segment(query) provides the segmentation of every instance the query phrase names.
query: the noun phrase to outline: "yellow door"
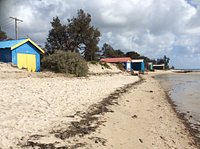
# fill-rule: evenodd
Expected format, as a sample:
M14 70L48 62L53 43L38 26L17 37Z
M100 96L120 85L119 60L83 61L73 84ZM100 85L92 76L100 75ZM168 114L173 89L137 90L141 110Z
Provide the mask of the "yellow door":
M32 54L24 54L18 53L17 55L17 59L18 63L17 63L19 68L21 69L24 68L28 69L28 71L36 71L36 56Z

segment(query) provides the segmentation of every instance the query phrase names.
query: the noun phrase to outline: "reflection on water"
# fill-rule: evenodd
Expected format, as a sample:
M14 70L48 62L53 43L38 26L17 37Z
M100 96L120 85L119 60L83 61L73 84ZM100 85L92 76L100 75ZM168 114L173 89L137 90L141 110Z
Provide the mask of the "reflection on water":
M182 113L186 113L187 115L188 120L192 123L195 124L200 124L200 77L200 73L195 73L197 74L192 73L188 73L186 74L168 74L157 76L156 78L160 80L161 84L162 85L164 89L168 91L170 96L172 100L177 106L177 110ZM200 125L198 127L198 129L200 129Z

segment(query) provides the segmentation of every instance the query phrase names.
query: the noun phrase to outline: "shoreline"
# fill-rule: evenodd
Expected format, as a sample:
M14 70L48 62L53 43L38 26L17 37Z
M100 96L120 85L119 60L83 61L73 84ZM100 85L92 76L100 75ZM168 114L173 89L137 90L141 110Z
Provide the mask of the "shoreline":
M169 90L166 90L162 87L165 93L166 98L168 102L171 106L174 111L179 119L180 119L187 129L194 141L196 146L198 147L196 148L200 148L200 137L195 136L198 134L200 134L200 131L198 129L194 128L191 127L191 123L192 124L185 116L187 115L187 113L179 112L178 113L177 106L173 100L171 98L169 94ZM199 74L200 73L198 70L197 72L193 71L191 72L175 72L172 74L176 75L180 75L178 74L183 73L184 76L184 73L197 74ZM158 74L153 77L161 75L166 75L164 74ZM160 85L162 86L160 81L158 80L156 81L159 81Z
M189 121L185 116L186 115L185 113L181 113L177 111L177 108L176 110L177 105L173 102L168 93L168 91L165 91L166 95L166 98L174 111L179 119L180 119L185 126L188 131L193 139L197 148L200 148L200 138L196 137L196 134L200 133L197 129L193 128L189 125L193 124L190 122Z
M177 114L168 100L167 95L163 88L160 89L163 90L163 96L165 97L162 99L167 101L162 101L166 104L163 108L162 105L158 104L158 108L162 107L164 111L159 118L163 119L165 117L170 120L159 124L155 124L152 120L146 122L142 120L141 121L148 124L143 124L145 128L143 129L150 129L148 123L152 124L153 130L158 131L153 127L157 128L161 124L164 130L169 132L166 133L161 131L156 135L150 132L150 136L146 136L145 133L140 133L144 138L140 138L135 140L137 133L129 134L132 132L139 132L135 130L132 130L131 125L127 124L123 124L121 121L122 115L116 123L115 119L119 117L123 112L121 113L118 111L119 109L124 110L129 113L131 109L136 108L135 106L127 110L124 106L127 106L126 100L130 103L130 98L126 98L125 97L126 101L122 101L119 99L123 98L118 99L119 104L111 108L114 112L108 113L104 116L106 121L102 126L100 126L99 132L95 132L87 138L99 138L99 140L105 140L103 141L96 141L95 143L90 140L85 139L80 139L83 141L87 140L87 144L93 148L126 148L133 147L137 148L150 147L150 145L156 146L156 144L158 148L177 148L175 147L182 148L186 147L191 148L197 148L196 142L194 142L193 137L183 122L183 119L180 119ZM139 119L141 113L142 115L142 110L138 108L139 113L131 116L131 119ZM121 128L119 127L123 126L119 132L113 135L114 131L112 127ZM131 139L135 144L128 143L123 145L123 141ZM143 78L143 87L148 78L152 77L156 81L161 84L151 76L146 77ZM134 85L130 90L134 90L140 85ZM174 131L171 127L164 126L166 124L177 128ZM149 91L144 91L151 94L156 91L151 90ZM157 140L151 144L151 137ZM128 118L126 118L127 123L131 123L131 120ZM141 126L137 124L133 127L138 127L139 130ZM129 96L130 92L122 96ZM154 107L156 103L151 104L149 105ZM128 133L123 132L125 129ZM143 115L145 120L147 117ZM172 118L167 115L170 115L174 118ZM117 136L118 133L122 136ZM102 137L104 136L108 136L107 138ZM145 139L149 140L147 143ZM123 103L123 106L119 105ZM166 107L169 110L165 110ZM155 114L153 117L157 117ZM159 103L161 101L158 99ZM112 120L114 122L112 125ZM172 131L168 131L171 129ZM125 133L124 137L123 133ZM100 143L100 145L96 144Z

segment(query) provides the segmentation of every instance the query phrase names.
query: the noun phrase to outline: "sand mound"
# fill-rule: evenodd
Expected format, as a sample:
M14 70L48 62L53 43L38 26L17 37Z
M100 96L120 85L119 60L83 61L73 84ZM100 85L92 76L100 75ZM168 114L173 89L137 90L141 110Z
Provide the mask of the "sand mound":
M20 72L24 70L21 70L18 68L14 66L10 63L6 63L0 62L0 71L3 72L14 72L19 71Z
M118 69L116 65L114 64L107 63L107 64L110 68L110 69L103 66L99 64L93 64L89 63L88 65L89 69L89 74L102 74L107 73L105 74L110 73L121 73L122 71Z

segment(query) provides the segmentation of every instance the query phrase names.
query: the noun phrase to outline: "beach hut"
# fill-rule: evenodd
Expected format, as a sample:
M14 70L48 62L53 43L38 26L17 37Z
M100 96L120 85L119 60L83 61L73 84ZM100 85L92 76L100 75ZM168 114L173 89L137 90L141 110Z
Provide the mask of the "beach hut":
M0 61L3 62L10 62L15 65L17 65L20 69L25 68L29 71L40 71L40 54L44 54L44 50L43 50L36 44L30 39L29 38L27 39L11 40L5 41L1 41L0 44Z
M153 69L160 70L164 70L165 68L165 64L154 64L153 67Z
M131 65L132 70L135 71L139 71L140 73L144 73L145 70L144 59L134 59L136 60L132 60Z
M149 62L147 66L147 68L149 71L153 71L153 63L151 62Z
M127 71L131 71L131 58L129 57L120 57L118 58L103 58L99 61L110 63L122 63Z

